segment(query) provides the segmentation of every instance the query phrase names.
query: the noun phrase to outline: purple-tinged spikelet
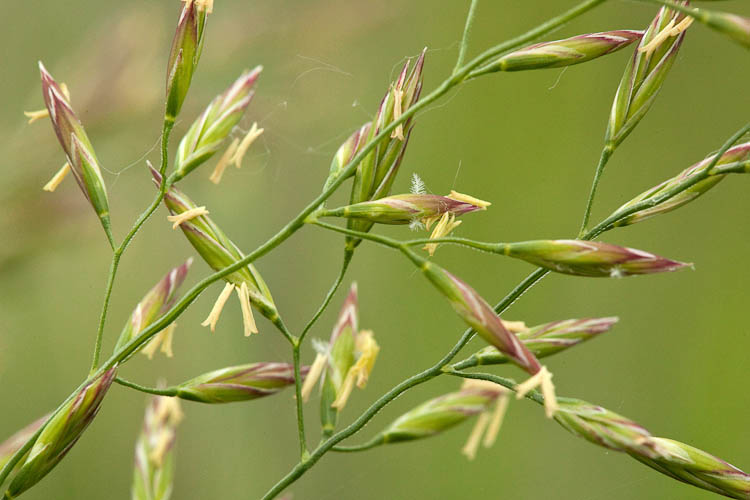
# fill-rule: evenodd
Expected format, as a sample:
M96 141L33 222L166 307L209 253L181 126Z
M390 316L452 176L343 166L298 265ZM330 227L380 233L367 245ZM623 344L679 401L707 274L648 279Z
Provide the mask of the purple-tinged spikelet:
M428 219L437 219L445 213L449 213L458 216L485 208L467 201L457 200L449 197L429 194L404 194L390 196L376 200L363 202L326 211L324 215L345 217L352 219L360 219L376 223L387 224L410 224Z
M117 342L115 350L119 349L136 337L141 331L160 317L172 306L176 299L176 293L183 282L192 263L192 257L186 262L170 271L147 293L134 309Z
M627 453L637 460L662 473L677 480L730 498L743 499L750 498L750 475L719 458L686 444L669 439L654 437L646 429L629 419L601 407L577 399L559 398L559 408L554 418L565 428L575 435L608 449Z
M180 384L177 388L177 396L183 399L206 403L225 403L252 400L272 395L295 383L293 365L285 363L255 363L224 368L207 373ZM308 366L302 366L300 375L304 378L309 370Z
M50 415L46 415L29 424L15 433L0 444L0 469L5 466L5 465L12 457L40 428L48 419ZM25 456L22 460L25 460Z
M41 75L43 96L52 124L61 146L65 153L72 172L81 190L96 212L106 232L111 241L111 228L107 192L100 168L92 146L80 121L73 110L67 97L40 61L39 66Z
M420 439L433 436L449 429L476 415L486 412L492 403L507 391L502 387L494 384L467 384L458 391L446 394L427 401L402 415L387 427L381 434L383 442L392 443Z
M619 319L615 317L574 319L548 323L519 331L516 335L531 352L539 359L555 354L589 340L609 330ZM493 346L487 346L472 356L478 365L502 364L510 362L509 358L504 354L500 352Z
M508 357L514 363L533 376L541 370L541 366L536 358L515 335L509 332L498 315L494 311L490 305L470 286L452 274L433 263L423 260L421 264L421 269L425 275L449 301L458 315L486 341Z
M651 457L646 455L629 452L633 457L652 468L679 481L731 498L746 500L750 497L750 475L721 459L695 447L670 439L654 437L647 437L642 444L653 450L655 456Z
M185 1L181 11L171 49L167 67L166 90L166 106L165 115L167 119L173 121L179 113L188 91L195 70L198 64L201 54L203 45L206 20L209 10L204 7L201 2Z
M151 399L146 409L141 433L136 443L133 482L131 500L169 500L173 490L173 479L174 473L176 429L183 416L177 399L163 396L157 396Z
M679 193L665 200L631 214L615 223L616 226L623 226L633 224L676 209L694 200L712 188L722 180L726 174L710 174L709 176L685 189ZM639 195L619 208L613 215L627 211L631 207L639 203L657 199L675 186L688 180L692 177L703 174L715 158L713 155L689 167L676 176L663 182ZM716 167L750 159L750 141L730 148L716 163Z
M91 382L82 389L50 419L37 439L7 490L6 497L14 498L33 486L45 476L59 463L75 444L98 413L101 404L116 374L116 368L112 368Z
M616 94L611 112L605 139L608 147L613 149L625 139L650 109L676 57L685 36L685 29L690 25L691 19L687 16L666 7L662 7L642 37L626 69ZM677 2L686 6L688 1Z
M639 40L643 35L644 31L624 30L617 30L604 32L585 34L561 40L539 43L518 50L505 55L487 67L480 70L481 73L497 71L517 71L548 68L558 68L582 63L617 51Z
M213 220L206 215L199 215L179 223L179 227L190 243L207 264L216 271L223 269L242 259L244 255L236 244L232 242ZM248 265L224 277L224 280L240 288L244 282L248 288L249 300L266 317L273 321L278 320L278 313L269 289L259 272L252 264ZM173 186L167 191L164 202L171 214L178 215L196 209L197 205L185 194ZM152 167L151 171L156 185L160 184L162 176Z
M246 71L226 90L215 98L192 125L180 142L175 160L175 167L174 180L179 180L213 156L221 147L225 140L242 117L254 94L253 88L263 67L258 66L251 71Z
M378 144L357 166L350 198L350 204L354 204L386 197L390 191L403 158L413 126L413 117L410 117L395 129L392 134L380 140ZM426 48L420 55L410 73L410 60L405 64L399 76L383 98L377 112L368 129L365 141L358 139L356 143L364 145L397 119L418 101L422 87L422 75ZM366 220L350 219L347 224L348 229L366 232L372 227L373 223ZM346 237L346 251L352 251L359 243L360 239ZM360 132L366 132L364 126Z
M579 240L536 240L505 245L503 254L518 258L553 271L570 275L594 277L618 277L674 271L691 265L668 259L640 250L603 243Z

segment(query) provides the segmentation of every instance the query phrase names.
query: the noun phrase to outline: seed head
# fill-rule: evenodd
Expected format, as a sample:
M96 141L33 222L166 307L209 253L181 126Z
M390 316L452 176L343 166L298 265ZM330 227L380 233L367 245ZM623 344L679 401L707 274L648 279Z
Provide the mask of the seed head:
M72 172L85 197L91 204L100 219L102 225L111 240L110 222L107 191L95 153L80 121L73 110L65 93L40 62L39 66L41 74L43 96L54 130L65 153Z
M180 222L179 227L190 243L209 266L216 271L222 270L245 257L239 249L214 222L208 215L202 214ZM249 300L263 315L273 321L278 320L278 314L269 289L254 265L250 264L224 277L225 281L239 287L246 283L248 290ZM165 204L174 217L198 208L196 204L173 185L168 191L164 199ZM151 170L156 186L160 184L161 178L160 174L152 168Z
M117 342L115 350L118 350L136 337L143 330L163 315L176 301L179 288L183 282L192 263L192 257L183 264L173 269L162 278L141 300L134 309ZM157 342L150 348L155 349L161 342ZM169 337L162 336L162 340L169 340Z
M689 25L685 15L663 6L643 35L627 67L617 91L611 112L605 139L610 148L614 148L624 140L648 111L653 103L675 59L685 36L685 30ZM687 5L687 0L680 0L680 4Z
M582 63L617 51L639 40L643 35L643 31L623 30L604 32L580 35L566 39L535 44L507 54L486 68L481 72L508 71L516 71L547 68L558 68Z
M116 368L112 368L88 384L82 389L50 419L37 439L7 490L6 497L14 498L33 486L51 471L64 457L67 453L72 448L99 411L100 405L116 374Z
M489 304L469 285L434 263L423 260L421 264L421 269L425 275L450 302L456 312L470 327L474 328L484 340L494 346L514 363L530 374L534 375L542 368L535 356L524 345L518 338L507 330L502 321Z
M468 457L473 458L482 433L491 422L498 422L491 425L489 439L485 440L485 445L490 445L496 434L495 426L499 429L498 420L502 421L502 412L492 411L491 404L504 399L508 391L501 386L490 382L467 380L460 390L427 401L399 417L380 434L385 444L420 439L433 436L449 429L478 414L482 424L476 427L463 451ZM489 419L490 413L494 417Z
M390 192L394 180L403 159L413 125L413 117L410 117L393 131L391 135L384 137L370 153L357 166L350 199L350 205L386 197ZM422 86L422 74L425 52L423 50L410 73L410 62L406 63L398 77L382 100L377 112L369 127L360 129L363 139L357 138L355 149L350 145L339 151L346 157L349 150L353 152L351 158L358 148L370 141L385 128L397 120L412 106L418 101ZM366 232L372 227L373 223L366 220L350 219L347 224L348 229ZM347 251L353 250L359 243L360 239L347 237ZM326 184L330 185L334 169L333 165ZM348 143L352 143L351 137Z
M652 206L638 211L618 221L615 226L623 226L633 224L647 219L651 217L672 211L694 200L712 188L722 180L726 174L711 175L687 188L678 194L658 203L654 202ZM615 213L624 212L634 205L639 203L657 199L675 186L705 172L715 158L715 154L688 168L676 176L646 191L619 208ZM744 161L750 158L750 141L730 148L716 163L717 167L725 164Z
M451 197L428 194L404 194L390 196L376 200L363 202L338 208L327 212L326 215L340 216L352 219L360 219L377 223L403 225L412 224L416 221L426 224L438 219L447 213L458 216L471 212L485 209L477 199L467 200L458 200Z
M175 180L179 180L206 161L220 150L226 139L242 117L254 94L253 88L263 67L258 66L253 71L245 71L226 91L215 98L192 125L180 142L175 160ZM241 142L234 154L235 159L240 151L244 152L252 140L246 144Z
M204 34L207 15L212 9L212 5L204 1L184 0L173 41L167 67L166 92L166 106L165 115L166 119L174 121L181 109L191 83L192 77L200 59L204 40Z
M183 399L205 403L226 403L252 400L272 395L295 383L293 365L285 363L254 363L224 368L206 373L179 385L177 395ZM300 373L303 377L307 375L309 367L303 366Z
M603 243L579 240L536 240L505 245L504 254L518 258L558 273L592 277L618 277L674 271L691 265L668 259L640 250Z
M615 317L574 319L562 321L557 321L514 332L524 345L539 359L555 354L589 340L607 331L619 320ZM487 346L473 355L478 365L506 364L510 361L508 357L493 346Z
M48 419L50 415L46 415L29 424L12 435L0 444L0 469L4 467L17 451L22 448L25 443L37 432ZM25 455L16 467L19 467L22 462L26 459L27 455Z
M171 496L173 488L174 462L174 452L176 436L176 429L183 417L178 400L170 397L156 396L149 403L146 409L142 430L135 447L135 463L131 499L136 500L168 500Z

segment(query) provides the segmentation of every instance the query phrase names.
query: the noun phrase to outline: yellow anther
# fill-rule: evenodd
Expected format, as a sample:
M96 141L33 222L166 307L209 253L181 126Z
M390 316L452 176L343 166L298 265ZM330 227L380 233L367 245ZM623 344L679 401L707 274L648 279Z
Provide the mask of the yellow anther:
M170 448L175 436L175 430L168 428L163 428L159 430L154 443L153 444L152 449L149 455L149 460L159 468L163 465L164 458L167 452Z
M552 418L559 407L556 399L554 386L551 380L552 375L544 365L537 373L524 382L516 386L516 399L520 399L539 386L544 397L545 413L548 418Z
M31 124L41 119L48 118L49 116L49 112L46 108L41 110L31 111L24 111L24 115L29 119L27 124ZM69 103L70 100L70 95L68 87L65 83L61 83L60 88L62 92L66 98Z
M173 357L172 345L173 333L177 325L176 323L172 323L165 328L153 337L145 347L140 351L151 360L156 352L161 347L160 351L168 357Z
M301 394L303 402L307 402L312 391L315 385L319 379L327 363L328 359L326 355L318 353L304 381L304 383L301 389Z
M227 283L215 302L207 318L201 323L201 326L209 326L211 332L215 332L215 328L224 306L236 286L231 283Z
M394 100L393 109L393 121L399 120L402 114L402 110L403 90L395 88L393 91ZM400 141L404 141L403 124L399 123L392 133L390 138L396 138L400 140Z
M239 145L239 139L235 138L217 163L212 174L210 175L209 180L215 184L219 184L226 168L230 163Z
M675 27L674 18L669 23L646 44L638 49L639 52L644 53L649 57L664 43L664 41L673 36L672 31Z
M430 239L437 239L446 236L462 223L460 221L456 221L454 213L445 212L440 219L430 236ZM438 243L428 243L422 248L428 252L430 256L433 256L438 246Z
M523 332L528 330L528 328L525 323L526 322L520 321L511 321L501 320L503 324L508 331L512 333L518 333Z
M248 149L252 144L265 130L258 128L257 123L253 123L250 130L242 140L236 149L232 161L238 169L241 167L242 161Z
M498 434L503 422L510 400L510 391L506 390L503 387L504 390L497 399L494 410L492 413L486 433L483 440L483 446L487 448L491 447L496 441Z
M48 183L43 186L43 190L49 192L54 192L59 185L64 179L70 171L71 166L67 161L62 167L52 178Z
M464 194L451 190L450 194L447 197L456 201L467 203L474 205L485 211L492 203L474 197L469 195Z
M252 311L249 295L249 289L247 283L243 282L241 286L237 290L237 294L241 304L243 318L244 334L246 337L258 332Z
M31 124L41 119L47 118L49 117L49 113L47 109L32 111L24 111L23 113L28 119L29 117L28 124Z
M677 36L689 28L694 22L694 17L686 16L683 20L674 27L670 32L671 37Z
M373 332L369 330L362 330L357 336L355 340L356 349L359 353L359 357L355 363L348 371L335 400L331 406L339 410L344 408L350 396L355 384L360 388L364 388L368 380L379 352L379 347L377 343L374 339Z
M488 425L490 420L490 418L487 412L482 412L478 417L466 443L461 451L469 460L473 460L479 447L481 437Z
M213 12L213 0L194 0L196 5L199 10L204 10L209 14Z
M197 217L209 214L209 211L204 206L193 208L179 214L167 216L168 221L173 222L172 229L175 229L183 223Z

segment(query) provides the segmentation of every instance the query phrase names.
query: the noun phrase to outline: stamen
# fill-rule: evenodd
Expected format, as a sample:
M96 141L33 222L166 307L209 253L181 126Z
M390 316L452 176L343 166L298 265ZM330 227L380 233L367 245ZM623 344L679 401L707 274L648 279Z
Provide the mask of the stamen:
M207 211L205 206L200 206L188 210L179 214L167 216L168 221L173 222L172 230L177 229L178 226L185 222L197 217L209 214L209 211Z
M259 129L256 122L254 122L250 130L240 143L235 152L232 161L238 169L240 168L243 159L248 149L252 144L264 131L264 129Z
M539 386L544 397L545 413L548 418L552 418L554 414L559 408L556 398L554 387L551 380L552 375L544 365L537 373L524 382L516 386L516 399L520 399Z
M155 443L149 457L152 463L159 467L161 467L163 463L164 457L170 446L174 438L174 430L165 428L160 430Z
M230 163L239 145L239 139L235 138L217 163L213 172L209 178L211 182L218 185L220 182L226 168Z
M690 16L686 16L683 20L674 27L670 32L671 37L677 36L689 28L694 22L694 18Z
M350 369L347 374L339 390L339 392L335 400L330 406L340 411L344 408L350 396L354 386L355 385L356 373L354 370Z
M152 360L154 355L161 345L161 351L169 357L173 357L172 346L172 335L177 323L172 323L161 331L151 339L145 347L141 350L142 354L146 355L150 361Z
M207 14L209 14L213 12L213 0L195 0L195 3L199 10L203 9L204 10L205 10Z
M41 110L31 111L24 111L24 115L29 118L28 124L32 124L36 121L49 117L49 112L46 108ZM62 92L66 98L69 103L70 100L70 95L68 87L65 83L61 83L60 88Z
M237 291L241 306L243 318L244 334L246 337L258 332L258 331L251 308L249 296L249 291L247 283L243 282L241 286Z
M29 117L28 124L32 124L36 121L49 117L49 112L46 108L42 110L30 111L24 111L23 113L28 119Z
M489 422L489 416L486 412L482 412L479 416L466 443L460 452L463 454L470 460L474 459L479 446L480 440L483 433Z
M449 212L445 212L431 234L430 239L436 239L446 236L462 223L460 221L455 221L455 214ZM428 243L422 248L428 252L430 256L433 256L438 246L438 243Z
M450 193L447 197L456 201L467 203L474 205L478 207L482 210L486 210L487 207L491 206L491 202L485 201L466 194L459 193L453 190L452 189Z
M638 52L642 53L646 53L647 57L651 57L651 56L662 44L666 40L672 36L671 32L674 27L674 19L672 19L661 31L654 36L654 38L645 45L641 47L639 47Z
M177 324L173 322L157 335L161 338L161 346L160 351L170 358L174 356L172 347L173 337L173 333L177 325Z
M235 287L235 285L231 283L227 283L214 304L214 305L206 319L201 324L201 326L209 326L212 333L215 331L215 328L224 306Z
M483 441L483 445L486 449L490 447L496 442L497 436L502 425L510 400L510 391L503 389L503 392L499 395L486 432Z
M312 391L312 390L319 379L327 363L327 356L318 352L312 365L309 370L308 374L305 378L303 385L301 389L301 394L303 402L307 402Z
M528 328L525 323L526 322L520 321L511 321L501 320L504 326L509 332L514 333L518 333L523 332L528 330Z
M402 114L402 110L403 90L399 89L394 89L393 92L394 99L393 110L393 121L399 120ZM396 138L400 140L400 141L404 141L403 124L399 123L393 131L390 138Z
M360 389L365 387L373 368L380 349L374 338L372 330L363 330L357 335L356 342L356 348L361 354L359 358L350 370L357 374L357 385Z
M155 413L156 420L163 421L168 420L171 425L177 425L184 417L178 398L174 397L162 396L157 399L158 403Z
M44 185L43 190L49 192L54 192L55 190L64 179L70 171L71 166L67 161L62 167L52 178L48 183Z

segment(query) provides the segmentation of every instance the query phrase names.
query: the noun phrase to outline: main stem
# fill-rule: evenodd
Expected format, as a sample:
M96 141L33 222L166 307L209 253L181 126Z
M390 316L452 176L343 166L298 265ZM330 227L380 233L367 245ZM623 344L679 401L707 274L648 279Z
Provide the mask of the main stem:
M600 156L599 162L596 169L590 192L588 198L579 234L579 238L583 237L586 231L589 221L594 201L600 180L606 165L614 151L615 147L611 144L607 144L603 149Z
M166 168L168 157L168 146L169 136L174 125L174 120L164 120L161 141L161 158L160 171L162 175L162 181L158 194L146 211L142 213L118 247L114 248L105 291L105 295L99 321L89 376L95 372L100 360L103 338L103 333L106 322L114 281L118 270L121 257L140 228L161 203L166 191L166 182L163 175Z

